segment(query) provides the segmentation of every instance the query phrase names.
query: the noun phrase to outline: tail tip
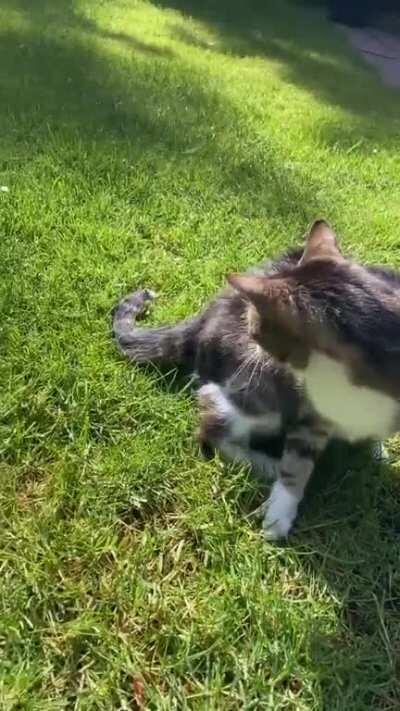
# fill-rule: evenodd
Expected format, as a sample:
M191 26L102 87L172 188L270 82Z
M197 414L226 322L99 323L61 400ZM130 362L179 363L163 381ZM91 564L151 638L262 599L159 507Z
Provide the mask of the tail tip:
M142 294L143 298L147 301L152 301L156 299L157 297L157 295L155 291L146 288L142 290Z
M145 288L134 292L125 297L112 309L113 331L115 338L117 335L117 331L116 324L127 318L134 317L139 317L145 315L156 297L156 293L154 291Z

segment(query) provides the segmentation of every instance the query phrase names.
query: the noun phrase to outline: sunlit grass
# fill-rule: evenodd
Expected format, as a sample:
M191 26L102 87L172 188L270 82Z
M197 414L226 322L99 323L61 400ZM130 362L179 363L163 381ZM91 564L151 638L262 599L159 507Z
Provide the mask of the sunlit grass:
M200 461L195 442L196 414L189 390L156 373L137 370L120 360L110 336L110 309L129 288L148 285L160 294L152 320L168 321L184 317L202 306L223 283L226 272L252 264L299 240L309 221L322 214L336 224L344 249L364 260L400 265L399 94L385 89L347 46L344 38L318 14L283 2L134 2L130 0L6 0L0 9L0 182L9 192L0 192L0 296L2 304L0 378L1 527L0 630L2 649L0 706L5 709L156 709L394 709L398 707L400 489L396 467L380 473L361 457L348 465L328 454L303 509L295 533L285 546L266 545L246 515L259 494L244 472Z

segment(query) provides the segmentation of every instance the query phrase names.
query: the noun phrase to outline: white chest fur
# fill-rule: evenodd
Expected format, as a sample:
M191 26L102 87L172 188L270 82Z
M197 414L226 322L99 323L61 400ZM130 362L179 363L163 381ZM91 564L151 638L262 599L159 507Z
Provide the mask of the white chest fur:
M345 365L323 354L313 353L303 376L308 396L319 414L331 422L339 435L352 442L370 437L382 439L393 433L395 426L395 419L398 412L398 405L396 401L387 395L363 386L356 386L351 382Z

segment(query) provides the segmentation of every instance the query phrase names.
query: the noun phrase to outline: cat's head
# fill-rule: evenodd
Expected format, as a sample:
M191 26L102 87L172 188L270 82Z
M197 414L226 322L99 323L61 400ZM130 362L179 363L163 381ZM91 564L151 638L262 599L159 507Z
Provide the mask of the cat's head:
M339 249L335 234L325 221L315 222L308 236L302 256L291 263L284 259L273 274L233 274L228 277L230 284L249 302L248 321L250 335L261 347L279 361L286 363L298 372L306 369L312 352L318 351L348 365L354 382L400 392L400 277L389 271L363 267L345 258Z

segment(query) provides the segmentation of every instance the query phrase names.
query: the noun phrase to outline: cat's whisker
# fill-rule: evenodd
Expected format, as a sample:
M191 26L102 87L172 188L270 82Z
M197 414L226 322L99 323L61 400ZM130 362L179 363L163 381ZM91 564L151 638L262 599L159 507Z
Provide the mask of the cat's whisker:
M267 364L266 360L257 353L254 361L254 365L253 369L249 378L247 391L252 383L254 378L256 378L255 386L256 386L261 382L263 371ZM261 370L257 374L258 368Z
M248 354L244 360L241 363L237 369L233 374L230 379L230 383L231 385L235 383L235 381L238 381L240 376L252 362L253 358L253 354Z

